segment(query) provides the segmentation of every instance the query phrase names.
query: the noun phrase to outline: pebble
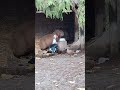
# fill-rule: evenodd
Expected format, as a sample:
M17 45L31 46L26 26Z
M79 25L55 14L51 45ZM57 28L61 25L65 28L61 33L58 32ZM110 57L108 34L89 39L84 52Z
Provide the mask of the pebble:
M14 77L14 75L6 74L2 74L1 77L3 79L10 79Z

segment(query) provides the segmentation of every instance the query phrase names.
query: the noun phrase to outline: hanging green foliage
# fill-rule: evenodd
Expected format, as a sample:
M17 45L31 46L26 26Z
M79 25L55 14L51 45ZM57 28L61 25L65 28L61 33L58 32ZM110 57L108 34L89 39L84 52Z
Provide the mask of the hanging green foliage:
M77 14L76 14L78 18L79 27L81 27L85 26L85 0L80 0L79 4L79 8L77 10Z
M64 13L69 14L67 13L72 12L72 8L70 8L74 6L73 2L75 1L73 0L35 0L35 4L37 11L43 11L41 12L45 13L46 17L49 17L54 19L55 18L63 20L63 15L62 14ZM77 0L79 1L78 4L78 8L76 14L78 19L79 27L83 27L85 24L85 0Z

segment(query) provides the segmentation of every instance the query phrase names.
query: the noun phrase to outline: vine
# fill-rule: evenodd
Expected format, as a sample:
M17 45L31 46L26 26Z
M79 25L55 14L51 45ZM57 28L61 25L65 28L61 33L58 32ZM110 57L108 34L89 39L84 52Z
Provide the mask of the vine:
M37 11L41 11L45 14L47 18L49 17L53 19L55 19L55 18L63 20L63 13L66 13L67 14L73 11L73 7L74 9L76 2L78 7L78 8L76 12L76 17L77 15L79 27L83 27L85 24L85 0L35 0L35 4Z

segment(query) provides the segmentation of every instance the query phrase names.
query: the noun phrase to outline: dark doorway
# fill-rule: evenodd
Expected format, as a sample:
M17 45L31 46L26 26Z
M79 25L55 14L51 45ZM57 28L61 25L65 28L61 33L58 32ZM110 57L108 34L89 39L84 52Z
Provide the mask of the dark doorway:
M86 19L85 26L85 30L86 28L85 33L85 41L89 41L91 38L95 36L95 3L94 5L95 1L93 0L86 0L85 3L86 1L85 10L85 21Z
M68 44L72 43L74 40L74 13L72 12L68 14L63 14L63 21L59 19L56 19L46 18L45 14L41 13L37 13L35 16L35 22L36 30L35 28L36 31L34 32L38 33L42 36L46 34L51 33L56 29L62 29L64 32L65 33L64 38L67 40Z
M75 14L76 13L72 12L69 14L64 14L64 21L63 19L64 26L63 26L66 31L68 35L66 38L66 39L68 43L72 43L74 40L74 36L75 38L74 33L74 20Z

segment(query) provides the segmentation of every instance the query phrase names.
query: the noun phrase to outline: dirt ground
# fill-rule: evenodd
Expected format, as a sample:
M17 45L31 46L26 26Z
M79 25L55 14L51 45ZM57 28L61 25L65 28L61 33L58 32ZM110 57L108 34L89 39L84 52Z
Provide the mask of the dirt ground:
M3 79L0 79L0 90L35 90L35 84L34 86L35 81L35 77L34 73L30 73L26 75L20 75L22 76L18 75L17 75L13 78L7 80Z
M86 90L120 90L120 66L119 62L120 64L120 59L113 59L115 60L111 60L97 66L95 66L100 68L98 69L94 72L93 73L89 73L85 74L85 80L86 78L85 84L86 82L85 86L86 84Z
M82 90L79 88L84 88L85 86L85 59L84 54L79 54L72 56L65 54L60 54L50 57L39 59L41 58L36 58L35 71L35 90Z
M35 74L33 73L27 73L27 75L14 75L8 74L2 73L1 75L1 71L2 71L0 67L0 90L35 90L34 84L35 82ZM9 38L9 33L11 33L11 31L15 30L15 27L17 23L16 21L15 23L13 19L13 22L8 20L7 15L5 18L5 15L2 19L0 16L0 66L4 66L1 64L8 62L10 62L9 59L10 58L6 57L12 55L12 53L10 53L6 50L9 50L8 45L9 47L9 41L8 41L10 37ZM17 61L13 61L12 63L11 61L12 65L9 67L15 67L18 63L15 62ZM4 74L4 76L7 75L7 76L3 78L2 75ZM5 72L7 71L2 70ZM6 79L7 78L9 79Z

